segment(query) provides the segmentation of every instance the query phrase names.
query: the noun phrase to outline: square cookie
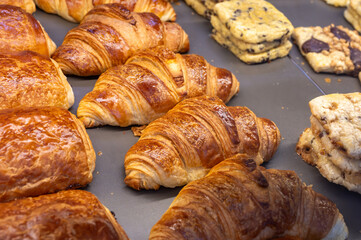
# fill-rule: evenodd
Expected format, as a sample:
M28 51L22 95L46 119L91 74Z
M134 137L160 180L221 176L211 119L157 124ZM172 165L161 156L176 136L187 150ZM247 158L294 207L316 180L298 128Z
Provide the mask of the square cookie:
M239 39L244 42L256 44L267 42L280 41L281 39L288 38L293 33L293 25L284 14L277 10L273 5L266 1L262 0L233 0L219 3L214 6L214 14L218 17L221 22L235 38Z

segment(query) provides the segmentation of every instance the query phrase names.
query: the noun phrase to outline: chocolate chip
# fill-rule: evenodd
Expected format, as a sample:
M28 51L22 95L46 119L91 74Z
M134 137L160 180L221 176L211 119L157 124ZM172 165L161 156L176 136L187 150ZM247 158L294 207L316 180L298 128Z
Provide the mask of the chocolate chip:
M336 27L331 27L331 29L330 29L333 34L339 39L343 39L349 42L351 40L347 33L343 31Z
M238 9L234 11L233 16L233 17L237 17L240 16L241 12L241 11L242 10Z
M268 11L269 10L265 7L263 7L264 11Z
M324 50L329 51L329 49L330 49L328 44L320 40L316 39L312 37L312 38L306 41L302 46L302 51L306 53L313 52L319 53L323 51Z
M361 51L355 48L351 48L350 46L350 57L353 63L354 67L353 75L355 76L359 75L358 74L361 70Z
M324 132L322 132L317 136L320 138L322 138L324 136Z

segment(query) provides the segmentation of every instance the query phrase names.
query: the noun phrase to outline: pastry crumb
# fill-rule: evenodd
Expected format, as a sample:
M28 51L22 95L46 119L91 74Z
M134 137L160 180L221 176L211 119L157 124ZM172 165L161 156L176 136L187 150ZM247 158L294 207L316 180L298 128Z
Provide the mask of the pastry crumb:
M284 110L285 109L282 105L281 109Z
M326 78L323 80L327 83L331 83L331 79L330 78Z
M102 154L102 151L98 151L97 155L100 156L102 156L103 152Z
M114 195L114 192L111 192L110 195Z
M96 171L97 176L100 172L98 171Z
M305 65L305 61L304 63L302 60L301 65Z
M342 79L338 78L337 81L338 82L342 82Z
M181 5L179 1L174 2L175 5L180 6Z

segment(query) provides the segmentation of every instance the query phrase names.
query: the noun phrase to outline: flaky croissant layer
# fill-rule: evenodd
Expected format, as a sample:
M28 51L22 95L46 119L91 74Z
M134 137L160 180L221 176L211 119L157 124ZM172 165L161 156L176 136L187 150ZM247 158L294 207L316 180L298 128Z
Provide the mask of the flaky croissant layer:
M77 115L86 127L94 127L100 125L111 125L124 127L135 124L141 125L147 124L163 115L183 99L202 95L217 96L226 102L239 91L239 83L235 76L228 70L211 66L203 57L194 54L184 55L176 54L164 47L157 47L152 49L138 53L130 58L124 65L118 66L110 69L100 76L93 90L84 97L80 102Z
M125 183L135 189L157 189L161 186L170 187L182 186L193 180L203 177L215 165L227 158L239 153L246 153L256 158L258 164L269 160L275 152L280 142L280 134L276 125L270 120L256 117L252 111L245 107L227 107L218 97L203 96L184 100L162 117L149 124L142 133L141 138L126 154L124 163L126 175Z
M176 52L184 52L189 50L189 43L188 36L177 23L163 22L153 13L135 13L128 10L123 5L114 3L115 4L108 4L100 5L89 11L82 21L79 26L69 31L61 45L52 56L59 64L64 73L81 76L86 76L99 75L112 66L116 66L122 64L137 51L143 50L160 45L163 45Z
M178 239L208 239L233 240L240 239L245 240L276 239L303 239L307 240L326 239L347 239L348 231L342 216L334 203L304 184L293 171L271 169L267 170L263 167L257 166L255 161L244 155L239 154L218 164L203 178L192 182L183 188L159 221L152 228L149 239Z

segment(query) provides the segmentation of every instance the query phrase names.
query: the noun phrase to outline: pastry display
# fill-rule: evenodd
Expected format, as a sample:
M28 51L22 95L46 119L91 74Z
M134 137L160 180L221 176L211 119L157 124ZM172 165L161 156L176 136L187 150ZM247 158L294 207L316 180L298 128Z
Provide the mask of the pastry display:
M314 27L300 27L296 28L293 34L296 43L299 47L300 51L305 57L315 72L326 72L340 74L347 74L357 76L361 69L361 36L355 31L346 28L342 26L336 26L332 24L323 28L318 26Z
M297 153L308 163L317 167L321 174L330 181L344 186L351 191L361 193L361 163L360 159L361 155L361 117L360 113L361 105L361 93L357 92L346 94L332 94L318 97L310 101L311 114L311 127L306 129L301 135L296 148Z
M176 17L176 14L172 6L168 1L164 0L101 0L76 0L78 1L70 0L35 0L37 6L46 12L50 13L57 14L67 20L73 22L80 22L89 11L98 5L112 3L119 3L123 5L131 11L138 12L151 12L155 14L163 21L175 21Z
M96 196L89 192L81 190L68 190L52 194L44 195L38 197L21 199L6 203L0 203L0 239L82 239L97 240L102 239L129 240L123 228L119 225L110 211L98 200Z
M324 0L327 4L332 5L336 7L346 7L348 1L351 1L349 0Z
M190 183L181 190L168 209L157 223L152 228L149 239L242 239L246 240L261 239L346 239L348 235L348 230L343 218L336 205L324 196L316 192L309 186L305 185L295 172L286 170L268 169L258 166L255 161L247 156L239 154L224 161L213 167L206 177Z
M201 56L194 54L184 55L176 54L169 50L163 47L156 47L156 48L135 54L123 65L117 66L110 69L101 75L95 85L94 89L89 93L80 101L77 113L78 118L83 122L86 127L93 127L101 125L110 125L123 127L136 124L140 125L147 124L163 115L183 99L203 95L216 96L227 102L239 91L239 82L232 73L225 69L215 67L211 65Z
M346 10L344 12L344 16L348 22L350 22L353 27L358 31L361 32L361 1L359 0L349 0L347 6Z
M52 41L39 22L30 14L26 12L21 8L9 5L0 5L0 20L1 24L0 31L1 38L0 39L0 52L14 52L27 50L36 52L45 56L49 56L55 51L56 47L55 43Z
M268 161L276 151L280 142L280 133L276 125L270 120L257 117L252 111L245 107L228 107L217 97L203 96L184 100L177 105L164 116L152 122L144 129L138 142L130 148L125 157L124 165L126 174L125 183L135 189L157 189L161 186L168 187L174 187L181 186L206 175L213 166L227 158L239 153L245 153L255 158L258 164Z
M0 5L10 5L22 8L22 9L31 14L35 12L36 11L36 7L34 1L32 0L0 0Z
M287 55L292 47L292 44L289 39L293 31L293 26L284 14L277 10L273 5L266 1L262 0L232 0L218 3L213 7L214 14L211 15L211 23L213 27L213 37L218 43L227 48L241 60L246 63L251 64L267 62Z
M189 48L189 43L188 36L177 23L163 22L153 13L134 13L126 9L120 4L107 4L97 6L86 15L79 26L73 29L66 35L63 43L52 56L59 64L64 73L82 76L100 75L108 68L122 64L132 55L137 51L143 50L160 45L163 45L176 52L186 52Z
M53 106L59 107L67 109L73 105L74 101L74 95L72 89L63 73L56 62L48 57L29 51L20 51L22 52L10 53L0 53L0 110L5 109L19 107L30 107Z
M345 6L346 0L274 1L258 0L185 0L201 17L194 12L182 1L152 0L0 0L0 137L0 232L0 239L129 239L195 239L272 239L276 240L325 239L360 239L359 203L361 190L361 147L359 142L360 84L353 78L361 75L361 51L358 33L347 28L343 15L358 30L359 0L348 0L347 10L326 5ZM306 117L310 115L306 102L318 95L338 92L311 100L311 126ZM291 51L290 35L301 48ZM302 55L315 65L315 71L310 70ZM290 56L277 61L271 60L286 56L290 51ZM137 191L141 189L161 189L156 191ZM321 74L317 72L335 73L340 75ZM300 27L294 31L292 23ZM84 128L111 125L92 129ZM228 50L242 60L236 59ZM189 50L191 54L181 54Z
M92 173L95 167L95 153L88 135L82 123L72 114L68 111L64 109L53 107L19 108L4 110L0 111L0 201L8 201L13 199L50 193L71 188L77 188L85 186L92 181Z

